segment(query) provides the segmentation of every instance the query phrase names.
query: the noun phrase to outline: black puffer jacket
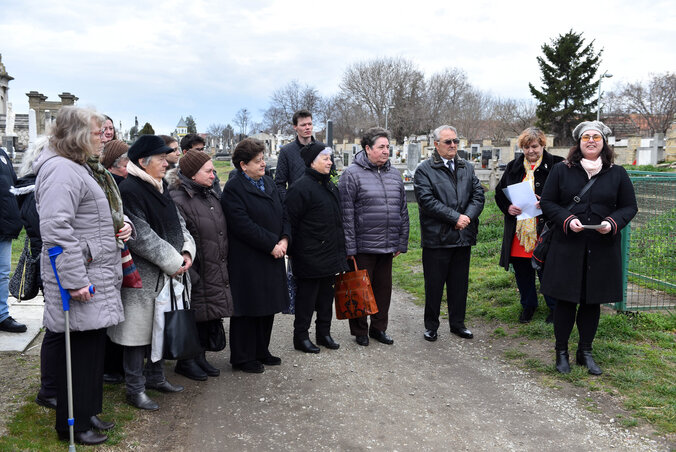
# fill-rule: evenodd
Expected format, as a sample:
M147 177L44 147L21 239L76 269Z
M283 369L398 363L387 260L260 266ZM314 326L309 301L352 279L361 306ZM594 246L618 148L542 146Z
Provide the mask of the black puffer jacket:
M169 193L184 219L188 230L195 241L197 251L189 272L192 285L192 294L191 307L195 310L196 320L200 322L232 316L233 306L227 262L228 246L226 221L220 202L214 190L200 185L185 177L179 172Z
M306 168L305 175L298 180L287 192L286 205L292 229L292 234L295 238L289 253L293 260L293 269L294 275L300 278L318 278L332 275L349 270L346 261L344 237L341 215L338 190L334 183L330 181L329 175L323 175L310 168Z
M495 199L497 205L504 214L504 227L501 254L499 264L507 270L509 270L509 261L512 241L516 230L516 216L508 214L508 209L511 203L504 193L503 189L510 185L516 184L522 182L525 176L524 159L524 154L509 162L501 179L499 184L496 188ZM545 182L554 164L563 161L563 157L553 155L544 150L541 165L534 171L534 190L536 195L540 196L544 187ZM543 214L538 217L537 231L540 232L546 219Z
M415 195L419 206L419 215L421 226L421 235L422 247L437 248L448 248L475 245L478 232L479 217L484 207L484 190L475 174L473 165L456 156L454 160L455 164L455 170L453 174L436 151L431 158L421 163L415 171L414 180ZM471 221L468 227L461 230L454 229L461 214L468 216Z
M23 226L21 221L20 214L16 198L9 190L17 183L17 177L13 168L12 162L7 154L0 148L0 241L9 241L17 238Z
M354 161L341 175L339 185L346 251L348 257L360 253L385 254L408 251L409 219L402 176L396 168L392 168L389 160L381 167L374 166L368 159L364 150L355 155Z

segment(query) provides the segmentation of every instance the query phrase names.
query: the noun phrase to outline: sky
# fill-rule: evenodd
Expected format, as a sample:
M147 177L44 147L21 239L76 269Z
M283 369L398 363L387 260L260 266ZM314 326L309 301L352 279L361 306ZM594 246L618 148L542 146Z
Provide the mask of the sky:
M16 113L28 113L27 91L35 90L57 101L59 93L70 92L79 97L78 106L97 108L128 130L137 115L141 126L148 121L157 133L171 133L182 116L193 115L199 132L205 132L210 124L230 124L240 108L247 108L255 121L260 121L274 91L295 80L316 88L322 96L337 94L343 73L350 65L383 57L400 57L410 60L428 76L452 66L464 70L473 86L500 98L531 99L528 82L540 87L540 75L536 59L541 53L541 45L572 29L603 51L600 69L614 75L603 83L604 90L625 82L646 81L651 73L676 72L676 0L656 1L633 0L548 2L544 1L444 1L440 0L390 1L351 0L308 2L269 0L185 1L171 0L61 1L0 0L0 53L7 72L15 79L9 83L9 99Z

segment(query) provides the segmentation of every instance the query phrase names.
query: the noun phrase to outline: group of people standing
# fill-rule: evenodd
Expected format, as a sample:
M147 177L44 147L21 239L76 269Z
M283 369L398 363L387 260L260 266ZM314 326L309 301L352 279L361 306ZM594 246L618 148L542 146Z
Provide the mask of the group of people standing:
M378 127L367 130L361 141L362 149L334 184L332 150L314 139L311 112L302 109L292 116L296 139L281 149L274 181L266 172L264 143L247 137L237 145L232 156L234 170L222 189L200 136L188 135L179 142L168 136L143 135L130 147L116 138L112 120L89 109L65 107L60 110L49 138L29 154L34 184L33 236L40 240L45 301L42 382L37 403L57 409L56 429L60 437L67 437L66 374L64 354L64 313L47 250L56 244L65 250L55 263L59 278L72 297L70 321L76 440L84 444L100 444L114 423L101 420L103 381L125 382L127 402L140 409L157 410L160 406L145 393L147 388L173 394L184 388L165 379L163 362L150 359L155 300L168 279L187 275L201 343L205 350L222 327L222 318L229 317L230 365L244 372L259 373L283 361L269 350L275 315L289 308L288 266L296 282L293 346L304 353L320 353L318 345L334 351L341 346L330 336L335 275L350 269L351 260L368 271L379 313L348 321L357 345L368 346L370 338L389 345L395 342L387 331L394 258L408 249L409 219L403 180L390 161L389 132ZM527 180L541 203L542 217L523 220L515 218L522 212L499 189L495 199L506 218L500 265L514 268L523 308L519 321L530 321L538 304L530 256L546 219L554 224L551 251L543 273L538 273L555 328L557 370L569 373L568 337L576 320L580 334L577 362L596 374L601 372L590 354L598 322L600 304L619 298L619 232L636 213L636 201L626 171L613 163L604 124L590 121L575 128L577 143L564 163L544 150L544 134L536 128L526 129L518 139L523 154L508 164L499 188ZM434 154L417 167L413 185L419 208L425 289L424 340L436 341L443 290L446 286L450 332L468 340L474 336L465 324L471 248L476 242L485 193L471 163L459 158L457 129L445 124L434 130ZM197 381L220 374L204 354L176 363L175 372ZM121 252L128 249L141 278L142 287L124 287ZM571 207L567 206L590 177L600 181ZM315 344L308 334L316 311Z

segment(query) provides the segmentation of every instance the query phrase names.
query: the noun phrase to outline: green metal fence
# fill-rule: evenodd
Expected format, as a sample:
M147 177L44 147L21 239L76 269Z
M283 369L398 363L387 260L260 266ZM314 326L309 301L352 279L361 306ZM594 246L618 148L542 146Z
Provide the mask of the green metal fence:
M660 309L676 310L676 175L672 173L656 173L629 171L630 177L634 185L638 206L638 213L629 225L622 232L622 243L624 294L622 302L615 303L615 309L624 311L656 310Z

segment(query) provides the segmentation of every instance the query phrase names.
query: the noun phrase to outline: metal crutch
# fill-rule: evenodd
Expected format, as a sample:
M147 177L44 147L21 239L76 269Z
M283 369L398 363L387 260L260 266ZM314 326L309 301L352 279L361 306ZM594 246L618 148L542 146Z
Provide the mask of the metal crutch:
M67 387L68 401L68 419L70 443L69 446L69 452L75 452L74 437L73 391L72 382L71 359L70 334L69 327L69 315L71 295L67 290L62 287L60 281L56 267L56 258L64 252L61 246L55 246L48 249L49 258L55 275L56 281L60 291L65 318L65 328L66 366ZM95 293L94 285L90 285L89 290L91 294Z

